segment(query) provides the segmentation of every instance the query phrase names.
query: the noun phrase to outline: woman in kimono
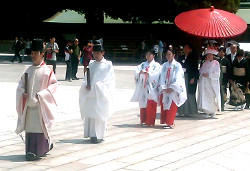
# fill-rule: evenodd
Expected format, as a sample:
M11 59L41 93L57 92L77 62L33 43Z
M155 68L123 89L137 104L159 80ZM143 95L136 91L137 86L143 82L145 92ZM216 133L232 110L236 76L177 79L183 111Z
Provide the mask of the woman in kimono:
M230 101L229 104L232 105L236 106L235 110L238 110L239 106L243 110L245 102L246 102L245 95L245 91L247 87L248 85L249 87L250 75L250 69L247 61L244 57L244 51L241 49L237 51L236 58L233 62L231 69L231 75L230 82L231 86L234 90L234 93L231 93L230 97ZM237 89L239 90L240 88L240 91L237 91ZM235 98L232 97L235 95Z
M250 99L250 83L249 85L250 79L247 85L245 93L246 103L245 109L249 109ZM249 70L250 68L250 52L247 52L245 55L246 61L247 59Z
M18 115L18 120L17 124L16 133L19 134L25 130L26 134L25 142L26 144L26 159L29 161L35 160L44 155L53 148L53 144L51 142L51 138L49 132L54 122L54 115L56 111L56 102L54 96L54 94L57 88L57 81L53 71L52 67L46 65L43 60L43 41L40 39L35 39L32 41L31 56L33 63L33 65L26 70L19 83L16 94L16 107Z
M160 64L154 61L155 54L155 50L153 49L147 49L146 53L146 57L147 61L143 62L135 68L134 74L136 82L136 88L133 96L131 100L133 102L139 102L140 112L140 123L144 126L154 126L155 124L156 113L158 100L158 89L157 89L161 68Z
M167 125L162 128L166 129L173 128L174 124L175 117L178 109L181 105L185 103L187 96L185 82L183 69L180 63L178 62L174 59L175 55L175 54L172 50L168 50L166 54L166 57L168 61L163 64L161 72L159 84L161 86L159 87L161 96L160 100L161 106L161 114L160 123L162 124L166 124Z
M214 59L214 55L217 55L217 51L213 49L207 49L206 52L206 59L199 71L200 75L198 83L198 109L201 111L206 113L205 117L206 119L210 117L213 118L215 114L218 110L221 111L221 105L220 84L220 65L218 61Z

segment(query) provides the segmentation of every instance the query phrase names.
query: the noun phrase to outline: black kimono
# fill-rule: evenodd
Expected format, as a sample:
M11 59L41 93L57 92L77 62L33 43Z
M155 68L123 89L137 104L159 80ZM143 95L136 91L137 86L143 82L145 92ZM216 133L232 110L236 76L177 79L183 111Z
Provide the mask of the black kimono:
M245 94L246 100L246 107L244 107L248 109L250 105L249 106L250 102L250 94L245 93L247 94ZM249 68L250 70L250 58L246 58L246 59L248 63ZM250 84L248 84L248 88L250 89ZM250 82L250 81L249 80L249 82Z
M236 83L243 93L244 95L246 90L247 84L250 80L250 71L248 63L246 59L245 58L241 58L243 59L239 61L236 57L236 59L234 59L231 69L230 79L234 81ZM235 99L232 95L232 93L231 92L229 104L234 106L238 106L243 104L246 102L242 100L237 100L237 102L240 101L239 103L234 103L234 99Z
M233 62L233 64L231 68L231 79L237 83L241 84L240 88L241 88L244 93L246 88L247 82L249 82L250 80L250 71L248 63L246 59L244 58L240 61L237 60L239 59L235 59ZM245 74L242 76L236 75L235 73L235 69L239 68L237 69L242 68L246 69L245 70Z
M178 61L182 66L184 70L185 80L187 92L187 99L185 103L180 107L178 109L178 113L179 115L192 116L198 113L196 98L195 93L196 95L197 81L198 77L199 79L198 62L198 55L195 55L191 52L186 58L185 55L183 55L177 59L179 60ZM190 84L190 80L194 78L195 79L194 84Z
M196 92L197 83L197 79L199 78L198 64L198 60L197 55L195 55L192 53L190 53L185 60L185 55L182 55L182 56L178 58L178 62L181 64L184 69L186 69L185 74L187 77L188 85L186 85L187 87L187 94L195 94ZM195 82L196 83L192 84L189 83L192 78L195 78Z
M221 101L221 110L224 111L224 105L227 100L227 88L229 80L231 67L230 61L225 57L224 57L220 59L218 59L218 61L220 64L221 72L220 81L220 85Z
M223 70L221 71L223 74L222 81L222 85L225 89L226 88L229 81L231 66L230 61L225 57L223 57L220 61L221 69Z

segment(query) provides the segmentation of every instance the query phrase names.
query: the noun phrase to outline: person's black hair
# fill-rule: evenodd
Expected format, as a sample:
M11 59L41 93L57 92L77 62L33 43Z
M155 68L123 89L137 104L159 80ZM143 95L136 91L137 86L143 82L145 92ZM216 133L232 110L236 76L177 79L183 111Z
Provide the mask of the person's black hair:
M193 49L193 45L190 43L185 43L183 47L186 45L189 46L190 49Z
M145 53L149 52L153 54L155 57L156 55L156 53L154 48L146 48Z
M245 57L250 57L250 52L246 51L245 53Z
M226 48L224 46L220 46L222 47L219 47L219 51L224 51L222 52L226 53Z
M175 52L174 47L172 50L168 49L167 51L169 51L173 53L174 54L176 54L176 50Z
M243 57L244 55L244 50L240 49L237 51L236 57Z

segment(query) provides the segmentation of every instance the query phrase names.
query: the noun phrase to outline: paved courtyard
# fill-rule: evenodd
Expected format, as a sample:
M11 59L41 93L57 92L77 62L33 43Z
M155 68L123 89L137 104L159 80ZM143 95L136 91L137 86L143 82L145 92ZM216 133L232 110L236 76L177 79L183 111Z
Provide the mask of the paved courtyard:
M175 128L171 130L162 130L163 126L159 124L159 109L155 127L141 127L139 124L139 113L138 104L129 101L133 93L134 87L133 70L136 65L115 64L116 82L115 103L115 113L110 119L108 123L108 129L105 140L102 144L91 144L89 139L83 139L83 122L80 118L78 102L79 97L78 92L82 82L83 74L83 68L79 66L79 71L78 76L81 80L71 82L64 81L65 65L62 63L57 65L57 77L59 81L59 89L57 94L58 104L58 113L56 116L57 122L53 129L52 136L54 144L54 149L45 157L38 161L30 162L25 160L25 146L21 138L15 134L15 130L17 115L15 111L15 90L19 79L24 70L31 64L28 61L21 64L16 63L12 64L8 61L2 60L0 63L0 101L1 107L0 114L1 118L0 123L0 170L32 170L36 171L41 170L62 171L83 170L104 171L117 170L121 171L126 170L130 171L151 170L163 171L174 170L185 170L189 171L204 170L228 171L235 170L241 171L250 169L250 110L234 111L232 107L226 105L226 111L220 113L216 115L216 119L204 119L204 115L198 115L191 118L180 117L175 120Z

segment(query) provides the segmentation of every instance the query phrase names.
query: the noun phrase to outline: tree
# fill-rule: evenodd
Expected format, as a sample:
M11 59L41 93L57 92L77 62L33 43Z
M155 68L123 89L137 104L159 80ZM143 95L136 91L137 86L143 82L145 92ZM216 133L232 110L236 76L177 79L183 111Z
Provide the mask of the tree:
M165 3L159 5L160 2L157 2L157 5L151 4L150 3L141 5L131 3L127 2L122 4L120 1L115 4L110 5L112 6L100 4L86 4L82 5L77 3L61 3L60 5L56 4L46 4L46 6L24 3L23 2L15 6L11 5L2 6L0 13L2 17L2 22L18 22L22 23L25 22L27 23L36 21L39 22L48 18L57 12L66 9L71 9L85 14L86 18L88 24L102 24L104 19L104 14L109 16L115 19L120 18L125 21L133 22L134 24L141 23L149 24L155 21L174 21L175 16L184 11L200 8L208 8L212 5L216 8L226 10L231 12L236 13L239 7L240 0L191 0L168 0L166 5Z
M164 4L155 6L152 4L143 4L144 6L133 4L127 3L122 5L114 3L112 7L108 7L104 6L96 8L88 9L77 9L73 8L73 10L78 10L83 13L93 10L94 11L91 15L99 16L99 18L105 14L115 19L120 18L125 21L133 22L134 24L141 23L149 24L155 21L174 21L175 16L184 11L186 11L201 8L209 8L213 5L215 8L225 10L234 13L236 13L239 7L240 0L206 0L200 1L202 0L169 0L166 5ZM91 17L94 18L96 17Z

